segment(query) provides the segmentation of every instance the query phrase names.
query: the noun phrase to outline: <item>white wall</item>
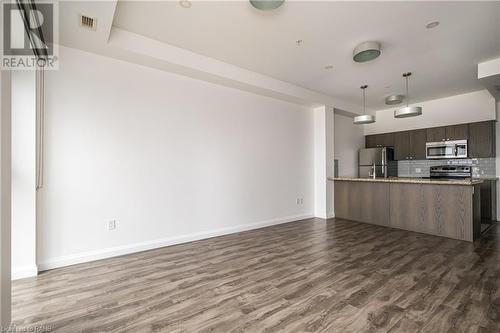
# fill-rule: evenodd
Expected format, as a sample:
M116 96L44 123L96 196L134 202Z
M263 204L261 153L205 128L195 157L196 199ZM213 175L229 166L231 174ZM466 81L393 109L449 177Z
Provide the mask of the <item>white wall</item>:
M36 204L35 181L35 134L36 96L35 71L13 71L12 76L12 179L12 279L36 275L37 271L36 262Z
M334 217L333 196L333 182L327 180L327 178L333 176L334 156L334 121L333 108L324 106L314 109L314 173L314 208L315 216L324 219Z
M11 319L11 75L10 71L4 71L0 70L0 328L5 328L9 326ZM0 26L0 34L2 30Z
M335 113L335 118L335 157L338 161L339 176L344 177L358 177L358 152L360 148L364 148L364 143L365 145L363 126L353 124L353 118Z
M39 268L43 269L255 227L312 216L314 193L314 124L313 113L302 107L273 99L211 84L144 67L62 47L60 51L60 69L46 74L46 146L44 187L39 198L40 213L38 246ZM113 219L117 221L117 230L107 231L106 222ZM303 205L296 205L296 198L303 198Z
M441 126L453 124L476 122L496 119L495 108L495 100L487 90L482 90L475 92L427 101L415 104L423 107L423 114L418 117L414 117L403 119L395 119L393 113L397 106L387 109L376 111L376 123L365 125L365 134L373 134L398 131Z

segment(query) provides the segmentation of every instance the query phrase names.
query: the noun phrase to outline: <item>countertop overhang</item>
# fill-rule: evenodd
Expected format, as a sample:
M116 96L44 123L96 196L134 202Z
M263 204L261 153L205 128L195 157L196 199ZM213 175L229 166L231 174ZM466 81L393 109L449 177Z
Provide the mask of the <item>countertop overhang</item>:
M341 181L364 182L370 182L393 183L403 183L422 184L445 185L454 185L471 186L483 183L484 179L479 178L454 180L456 179L443 180L441 179L419 178L401 178L397 177L383 178L369 178L347 177L328 177L327 179L331 181Z

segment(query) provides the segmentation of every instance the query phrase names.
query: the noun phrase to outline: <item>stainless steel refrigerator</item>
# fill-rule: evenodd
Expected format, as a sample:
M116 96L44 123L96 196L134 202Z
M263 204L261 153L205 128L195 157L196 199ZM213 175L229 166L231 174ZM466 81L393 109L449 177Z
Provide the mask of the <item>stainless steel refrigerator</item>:
M393 148L389 147L382 148L368 148L359 150L359 178L385 178L389 177L396 176L390 167L390 164L393 160L394 156L394 152Z

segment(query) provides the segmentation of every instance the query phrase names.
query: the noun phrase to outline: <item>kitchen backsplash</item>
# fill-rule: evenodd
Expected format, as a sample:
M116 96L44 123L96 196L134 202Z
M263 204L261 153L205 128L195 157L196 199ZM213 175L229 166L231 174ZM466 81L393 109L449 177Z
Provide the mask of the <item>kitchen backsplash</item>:
M399 177L430 177L430 167L448 164L463 165L472 165L473 178L481 178L496 177L496 158L475 158L473 159L441 160L426 160L398 161L391 167L397 167Z

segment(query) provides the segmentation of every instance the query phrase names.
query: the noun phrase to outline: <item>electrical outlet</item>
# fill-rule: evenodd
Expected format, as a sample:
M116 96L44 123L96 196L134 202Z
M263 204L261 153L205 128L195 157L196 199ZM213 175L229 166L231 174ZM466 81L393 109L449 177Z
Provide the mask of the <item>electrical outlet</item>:
M296 198L296 204L299 205L300 203L300 198Z
M116 229L116 220L112 220L108 221L107 225L107 229L110 230L112 230Z
M421 173L421 168L415 168L415 172L417 173Z
M300 203L302 206L303 202L303 198L300 198Z

